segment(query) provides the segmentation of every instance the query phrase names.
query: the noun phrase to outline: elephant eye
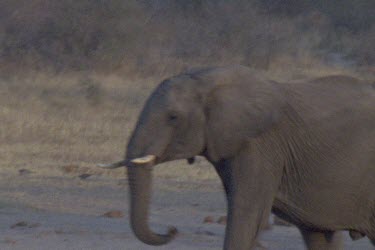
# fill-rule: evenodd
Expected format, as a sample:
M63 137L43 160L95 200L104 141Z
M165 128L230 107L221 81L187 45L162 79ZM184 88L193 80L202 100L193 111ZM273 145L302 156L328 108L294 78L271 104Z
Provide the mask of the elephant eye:
M176 114L171 114L168 116L168 120L170 121L174 121L178 119L176 118L178 118Z
M168 114L168 121L171 123L175 123L178 119L178 118L177 114L173 112L173 113Z

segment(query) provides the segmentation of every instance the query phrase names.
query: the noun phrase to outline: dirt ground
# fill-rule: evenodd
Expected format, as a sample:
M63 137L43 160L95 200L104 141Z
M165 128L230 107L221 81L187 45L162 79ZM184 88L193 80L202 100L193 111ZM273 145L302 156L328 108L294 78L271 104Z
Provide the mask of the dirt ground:
M112 178L94 175L82 180L75 172L58 176L38 176L37 172L28 173L15 171L8 173L2 173L0 179L0 249L29 250L69 249L73 250L130 249L155 249L143 244L135 238L130 229L128 217L128 192L127 182L122 172L119 178ZM224 235L224 225L217 223L218 219L225 214L225 205L223 193L218 181L210 179L195 181L179 180L156 177L154 183L154 190L151 211L151 227L158 232L164 232L169 224L177 227L179 231L177 238L169 244L156 249L206 250L213 249L221 249ZM261 237L261 243L267 250L284 250L304 249L302 239L296 228L273 225L271 229L266 231ZM345 232L345 249L362 250L373 249L366 238L353 242ZM204 223L204 219L209 216L213 218L212 223ZM111 210L114 217L102 216ZM190 170L186 167L185 175L189 175Z

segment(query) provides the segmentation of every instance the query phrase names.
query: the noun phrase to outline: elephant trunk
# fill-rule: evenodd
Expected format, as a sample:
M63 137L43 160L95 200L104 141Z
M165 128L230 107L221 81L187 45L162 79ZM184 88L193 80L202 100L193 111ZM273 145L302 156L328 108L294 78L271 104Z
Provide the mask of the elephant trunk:
M177 232L177 228L170 228L167 234L157 234L151 231L148 224L149 209L151 192L152 176L152 169L148 166L133 166L128 168L128 174L130 189L130 214L131 226L133 231L139 240L147 244L152 245L162 245L167 243L173 239Z

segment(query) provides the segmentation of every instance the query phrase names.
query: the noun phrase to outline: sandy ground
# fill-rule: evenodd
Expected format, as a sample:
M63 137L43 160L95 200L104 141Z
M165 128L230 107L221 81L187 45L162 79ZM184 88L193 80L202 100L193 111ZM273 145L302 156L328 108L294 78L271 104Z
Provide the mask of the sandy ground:
M217 223L202 223L205 217L212 216L215 222L220 216L225 215L225 205L224 198L220 185L217 180L195 181L177 180L169 178L155 178L153 198L151 210L151 227L158 232L163 232L169 224L177 227L179 231L178 237L170 244L156 248L147 246L138 241L133 235L129 227L128 212L127 182L126 178L115 178L103 176L91 176L86 179L81 179L76 175L40 176L36 173L19 173L15 171L1 174L0 187L0 249L26 249L33 250L68 249L75 250L88 249L92 250L99 249L111 250L124 249L160 249L201 250L221 249L224 233L224 226ZM304 249L301 237L295 228L274 225L271 230L266 231L261 238L262 244L269 250L283 249ZM345 249L356 249L360 250L373 249L366 237L353 243L345 232ZM109 218L101 215L112 210L121 211L125 216L118 218Z

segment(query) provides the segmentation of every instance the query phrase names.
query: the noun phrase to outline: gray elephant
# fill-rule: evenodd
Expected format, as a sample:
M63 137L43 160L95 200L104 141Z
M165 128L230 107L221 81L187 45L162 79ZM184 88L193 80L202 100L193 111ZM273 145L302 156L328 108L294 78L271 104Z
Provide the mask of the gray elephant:
M342 249L338 230L348 230L353 239L367 236L375 245L375 89L373 85L345 76L329 76L298 83L280 83L272 81L243 65L190 71L163 81L150 96L141 113L128 145L125 160L106 166L113 168L127 165L130 186L131 214L131 226L136 236L145 243L152 245L161 245L171 241L177 230L172 227L166 235L153 233L148 226L148 212L150 200L152 169L156 164L179 159L187 159L191 162L194 156L204 156L215 168L223 183L228 205L224 249L229 250L253 249L261 228L266 224L271 212L298 227L301 232L308 249Z

